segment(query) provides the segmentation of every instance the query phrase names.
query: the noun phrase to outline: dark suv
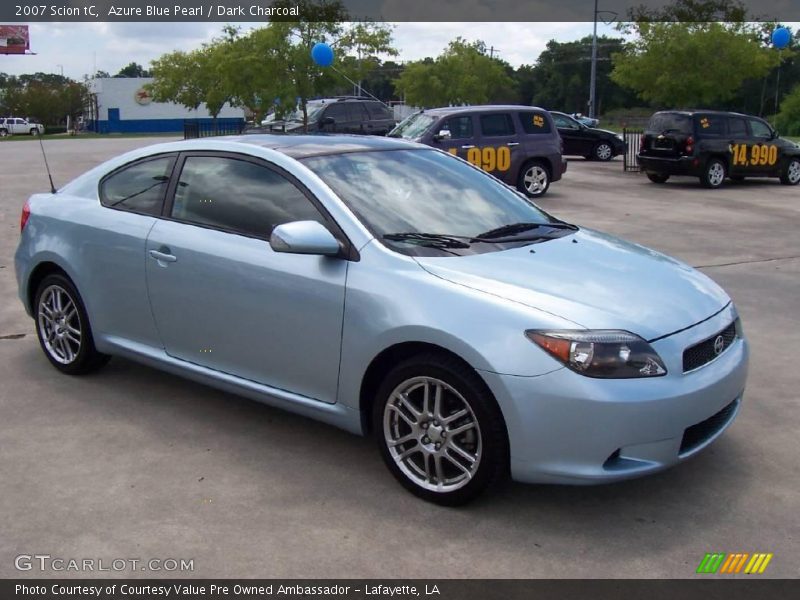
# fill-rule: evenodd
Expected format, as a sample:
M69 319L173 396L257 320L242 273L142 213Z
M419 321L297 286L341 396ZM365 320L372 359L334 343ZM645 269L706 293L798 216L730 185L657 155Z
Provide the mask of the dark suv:
M540 196L546 192L551 182L559 180L568 166L562 155L562 143L557 129L548 111L533 107L513 105L488 105L480 106L436 108L415 113L398 125L389 135L415 141L448 151L491 173L506 183L514 186L530 197Z
M307 107L309 132L385 135L395 127L396 123L391 109L379 101L357 96L346 96L308 101ZM282 121L263 122L261 128L270 131L284 131L288 133L300 133L303 128L303 113L298 110Z
M749 177L779 177L782 184L795 185L800 182L800 147L779 137L769 124L761 118L737 113L701 110L684 111L661 111L653 115L642 137L638 161L641 168L654 183L665 183L671 175L698 176L702 184L709 188L718 188L727 176L736 181Z

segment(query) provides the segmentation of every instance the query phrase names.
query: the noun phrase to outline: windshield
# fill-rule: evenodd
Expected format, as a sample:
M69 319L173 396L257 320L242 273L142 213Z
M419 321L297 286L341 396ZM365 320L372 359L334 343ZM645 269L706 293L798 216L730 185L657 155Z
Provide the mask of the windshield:
M647 130L651 132L662 133L668 133L670 132L688 134L692 134L692 120L690 116L678 113L657 113L650 119Z
M326 104L321 103L317 104L308 103L306 107L307 108L308 120L310 122L316 121L321 111L325 108ZM287 121L298 122L303 122L303 114L302 109L298 109L285 118Z
M423 135L437 118L424 113L415 113L403 121L388 134L391 137L401 137L405 139L416 139Z
M564 225L494 178L457 159L437 150L415 150L356 152L307 158L302 161L327 183L377 237L398 251L414 255L471 254L503 249L515 245L567 235L571 230L558 228Z

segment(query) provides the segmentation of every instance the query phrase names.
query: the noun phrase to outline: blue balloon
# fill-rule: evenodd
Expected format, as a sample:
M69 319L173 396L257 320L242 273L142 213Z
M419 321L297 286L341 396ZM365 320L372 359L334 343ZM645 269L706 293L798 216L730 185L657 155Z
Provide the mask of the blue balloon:
M772 42L774 47L778 49L782 49L789 45L791 39L791 35L788 29L783 27L779 27L773 31L772 36Z
M326 43L319 42L314 45L311 51L312 60L318 65L322 67L328 67L333 63L334 57L334 52L330 45Z

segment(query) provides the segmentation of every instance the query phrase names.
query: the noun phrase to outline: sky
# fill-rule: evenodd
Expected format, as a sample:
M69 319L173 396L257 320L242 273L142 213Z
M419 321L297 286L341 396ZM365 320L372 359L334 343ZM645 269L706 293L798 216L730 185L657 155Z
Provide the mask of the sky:
M98 69L114 74L132 61L147 67L152 60L172 50L191 50L220 34L223 23L101 23L30 23L31 47L36 56L0 56L0 72L15 74L41 72L61 74L78 80ZM395 47L400 51L396 60L408 61L438 55L452 39L460 35L470 41L483 40L488 47L494 46L496 55L516 67L522 64L533 64L549 40L570 41L592 34L592 23L518 23L403 22L394 24ZM619 35L613 27L599 24L597 34ZM240 27L246 30L257 24L241 22Z

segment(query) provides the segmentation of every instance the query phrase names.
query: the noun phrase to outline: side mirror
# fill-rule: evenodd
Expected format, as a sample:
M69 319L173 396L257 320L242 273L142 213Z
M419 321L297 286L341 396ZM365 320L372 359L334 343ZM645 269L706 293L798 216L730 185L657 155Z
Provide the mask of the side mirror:
M273 251L284 253L335 256L339 254L341 250L340 244L329 230L319 222L313 221L297 221L279 225L273 229L269 242Z
M450 131L446 129L442 129L435 135L433 139L436 141L440 141L447 140L451 139L452 135Z
M325 117L321 119L320 123L322 126L335 125L336 121L333 117Z
M774 130L770 139L775 139L779 138L780 135L778 131L776 130Z

